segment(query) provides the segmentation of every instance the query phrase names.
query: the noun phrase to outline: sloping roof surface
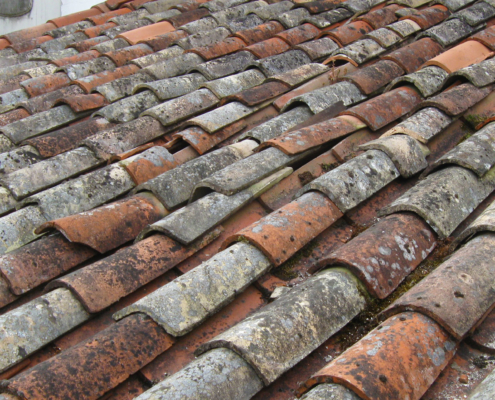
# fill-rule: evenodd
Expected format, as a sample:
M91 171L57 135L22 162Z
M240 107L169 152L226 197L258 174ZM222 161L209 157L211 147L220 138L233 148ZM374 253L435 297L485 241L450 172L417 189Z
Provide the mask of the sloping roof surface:
M469 398L473 400L494 398L495 248L495 7L493 0L391 0L254 0L109 0L85 11L0 37L0 400L93 399L318 399L417 400Z

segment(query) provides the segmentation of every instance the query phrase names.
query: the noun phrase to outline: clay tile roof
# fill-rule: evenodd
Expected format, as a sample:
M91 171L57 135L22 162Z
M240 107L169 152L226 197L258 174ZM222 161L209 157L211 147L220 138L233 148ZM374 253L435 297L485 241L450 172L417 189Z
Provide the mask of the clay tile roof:
M442 0L436 4L422 0L320 0L308 2L300 0L108 0L89 9L0 37L0 379L0 399L95 399L204 398L275 400L338 398L379 400L460 398L491 399L494 312L492 255L495 226L495 34L494 1Z

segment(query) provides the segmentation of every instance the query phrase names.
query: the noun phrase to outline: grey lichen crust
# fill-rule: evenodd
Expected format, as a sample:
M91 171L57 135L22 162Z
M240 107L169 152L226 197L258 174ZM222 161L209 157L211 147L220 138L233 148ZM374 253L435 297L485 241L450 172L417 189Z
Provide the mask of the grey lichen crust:
M359 289L356 279L347 271L338 269L329 269L309 279L272 303L225 332L198 348L197 353L201 354L214 348L229 348L243 357L256 371L266 385L271 383L314 350L345 325L365 307L365 300Z
M119 123L128 122L138 117L141 113L150 108L159 104L160 102L157 96L152 92L148 90L122 99L95 112L92 116L93 118L100 116L111 122Z
M251 69L240 73L215 80L210 82L204 83L201 86L211 90L217 97L221 99L228 96L256 86L262 84L265 79L265 75L260 71L256 69Z
M320 191L326 195L336 204L340 211L344 213L353 208L387 185L389 183L401 175L390 158L383 152L379 150L369 150L331 171L323 175L307 185L298 193L298 196L312 190Z
M140 312L146 314L173 336L183 336L234 299L234 297L264 273L268 271L271 265L267 258L256 247L243 242L239 242L221 252L202 264L128 307L121 310L114 314L113 318L119 320L132 313Z
M456 238L452 246L454 248L467 239L478 233L485 231L491 232L495 232L495 202L494 202L488 206L478 218L472 223L458 236Z
M474 172L480 177L487 173L495 164L495 121L485 126L475 134L464 141L440 158L433 166L434 167L446 164L457 164Z
M136 85L133 90L133 93L144 90L150 90L162 101L178 97L189 93L199 88L199 86L207 80L199 72L182 76L164 79Z
M179 205L185 203L188 199L196 183L200 181L213 173L242 158L241 154L230 147L226 147L212 152L196 159L194 159L184 164L162 174L137 187L135 191L150 191L170 210Z
M61 288L48 293L5 314L0 317L0 372L20 361L58 337L75 327L89 318L89 315L75 298L69 290Z
M138 237L138 240L152 232L161 232L183 244L190 244L229 217L284 178L288 176L292 172L292 168L286 168L264 179L247 189L230 196L219 193L211 193L185 207L178 210L159 221L149 226L142 231Z
M405 82L412 83L420 92L423 97L429 97L438 92L442 87L448 75L448 73L441 68L436 66L428 66L418 71L396 79L388 86L386 90L403 85Z
M361 146L360 149L365 150L380 150L387 154L394 163L401 175L406 178L410 177L418 173L427 167L428 163L425 157L429 152L427 148L411 137L406 135L394 135L389 137L377 139Z
M187 126L191 125L195 125L200 127L210 134L214 133L221 129L226 127L231 124L246 117L254 112L257 109L253 107L248 107L238 102L231 102L222 106L193 118L189 119L186 123Z
M336 103L342 101L346 107L363 100L366 98L354 84L346 81L342 81L310 92L293 98L286 103L282 109L282 113L295 104L302 103L308 106L313 113L316 114Z
M48 221L37 206L29 206L19 210L0 218L0 254L6 253L22 246L32 241L38 237L34 232L35 228Z
M358 400L361 398L350 390L345 387L338 384L330 384L325 383L317 386L303 396L300 400Z
M233 352L227 349L216 349L196 359L183 369L155 386L136 398L136 400L189 400L193 399L212 400L248 400L264 387L253 369L243 359Z
M490 399L495 397L495 372L491 372L479 385L471 394L468 400L483 400Z
M491 58L480 63L466 67L455 72L450 75L449 78L455 79L459 77L464 77L477 87L483 87L495 82L495 59Z
M380 211L380 215L388 215L396 212L407 211L413 212L421 216L442 239L449 236L455 229L495 188L495 172L492 168L483 179L478 179L477 175L462 167L455 166L443 169L428 175L426 179L420 182L386 208Z

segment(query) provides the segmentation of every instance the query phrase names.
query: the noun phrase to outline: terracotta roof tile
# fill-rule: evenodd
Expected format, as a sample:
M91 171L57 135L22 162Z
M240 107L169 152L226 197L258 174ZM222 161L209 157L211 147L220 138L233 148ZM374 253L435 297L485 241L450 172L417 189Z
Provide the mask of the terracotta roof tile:
M427 29L441 22L447 18L450 14L447 8L441 5L436 5L413 13L400 19L409 19L417 23L423 29Z
M194 10L182 13L183 14L169 18L168 20L177 30L177 28L190 22L198 20L209 15L209 11L204 8L199 8Z
M358 19L366 22L375 29L379 29L396 21L397 19L395 12L400 9L400 6L393 4L392 5L384 7L374 11L372 11L362 16L358 17Z
M10 78L0 80L0 94L2 94L10 92L21 88L20 83L30 78L26 75L17 75L17 76Z
M357 21L349 24L343 25L331 31L326 32L325 34L332 38L341 46L345 46L355 41L364 35L368 33L374 29L366 22L362 21Z
M123 38L128 41L132 45L134 45L141 41L148 40L175 30L171 23L163 21L136 29L134 30L123 33L117 36L119 38Z
M45 42L54 39L50 36L46 35L42 36L15 43L11 45L8 46L13 49L18 53L22 53L33 49Z
M95 38L104 33L109 29L110 29L117 26L118 25L112 22L107 22L107 23L88 28L83 30L83 33L89 38Z
M320 371L305 384L307 389L319 383L336 382L347 386L361 397L378 398L408 397L412 399L419 399L447 364L448 360L454 355L455 343L446 332L430 319L420 314L411 312L401 314L386 321L364 338ZM431 355L440 350L444 356L439 359ZM358 379L359 375L369 377L373 375L374 379ZM415 379L415 385L410 385L406 383L408 379ZM403 363L404 358L408 358L408 363Z
M464 117L468 123L476 129L481 129L485 125L495 119L495 100L495 94L491 93L484 99L470 109L466 112Z
M170 32L153 38L144 40L143 43L144 43L151 47L154 51L158 51L166 49L171 44L180 39L184 38L188 35L185 31L181 30Z
M395 62L408 73L411 73L418 69L425 62L441 53L441 47L434 41L428 38L424 38L405 46L381 58L390 60Z
M187 51L196 53L202 57L206 61L225 55L230 54L239 50L243 49L246 45L243 40L236 37L227 38L220 42L209 46L199 47Z
M56 28L56 25L48 21L47 23L24 29L4 35L0 38L8 40L12 44L18 43L29 39L33 39L39 36L41 36L46 32L55 28Z
M101 25L105 23L110 19L116 16L126 14L130 12L130 11L131 10L123 8L125 9L120 9L104 13L91 16L87 18L86 19L91 22L95 25Z
M310 24L306 23L294 28L276 34L275 36L284 40L291 46L295 46L301 43L315 38L319 34L320 30L314 26Z

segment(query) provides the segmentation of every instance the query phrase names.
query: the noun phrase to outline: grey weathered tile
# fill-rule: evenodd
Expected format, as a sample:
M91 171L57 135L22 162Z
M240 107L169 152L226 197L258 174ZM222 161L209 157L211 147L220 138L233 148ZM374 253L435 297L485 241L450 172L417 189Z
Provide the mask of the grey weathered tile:
M119 165L113 164L81 176L29 197L22 202L25 204L37 204L42 213L49 221L89 210L116 198L127 192L133 188L134 184L128 173Z
M208 46L217 43L221 41L230 35L230 31L223 27L219 27L206 31L202 31L185 37L175 42L175 44L179 46L185 50L188 50L197 47Z
M199 88L201 84L205 82L206 78L202 75L198 73L194 73L185 75L146 83L139 84L134 87L133 92L149 89L162 101L178 97L191 92Z
M442 87L448 75L446 71L439 67L435 66L428 66L416 72L397 78L393 81L391 83L387 89L388 90L394 87L402 85L405 82L412 83L420 92L423 97L429 97L438 92Z
M286 177L292 172L292 168L285 168L277 172L243 190L231 195L222 194L217 192L211 193L170 214L161 220L154 223L143 230L138 237L138 239L153 232L160 232L183 244L188 245L192 243L210 231L222 222L279 182Z
M255 56L251 53L247 51L239 51L239 52L221 57L196 66L191 71L197 71L201 73L209 80L213 80L242 71L255 60Z
M119 123L128 122L138 117L141 113L150 108L159 104L161 102L156 95L151 91L148 90L122 99L102 108L94 113L93 117L99 116L103 117L109 121Z
M5 93L0 95L0 113L4 113L11 110L15 108L18 103L25 101L29 99L29 97L25 90L23 88Z
M352 12L344 8L337 8L337 9L321 13L317 15L313 15L309 17L304 18L303 22L307 22L311 23L317 27L321 29L328 27L334 24L352 16L353 14Z
M246 138L251 138L261 143L276 137L286 131L310 118L313 114L307 106L298 106L254 128L253 128L242 135L239 140Z
M187 126L192 125L199 126L207 132L212 134L225 127L255 112L256 108L252 107L248 107L238 102L231 102L213 110L192 118L185 123Z
M198 55L194 53L185 53L173 58L158 62L142 69L142 72L148 74L157 80L173 77L184 74L193 67L203 63L203 59Z
M415 22L411 20L407 19L400 21L391 24L387 26L387 29L389 29L395 32L401 36L403 38L404 38L413 34L420 31L421 27Z
M77 119L81 116L73 112L69 106L62 105L41 113L33 115L5 126L0 129L11 141L17 144L28 138L36 136L42 133L47 132Z
M67 46L71 44L76 43L80 41L88 39L87 35L82 32L79 32L48 41L40 45L40 48L47 53L50 53L62 50Z
M264 20L268 20L278 16L292 9L294 5L291 1L285 0L275 3L271 4L267 6L253 10L252 12Z
M163 21L168 19L174 16L180 15L182 13L178 10L174 9L168 9L170 10L165 10L160 12L152 13L151 13L143 18L147 19L153 23L155 23ZM157 2L155 2L151 2L152 5L153 4ZM144 3L146 4L150 4L150 3Z
M143 8L147 10L149 14L153 14L168 11L172 11L174 10L169 10L171 6L172 7L180 3L182 1L174 0L157 0L140 5L139 8Z
M91 50L96 50L102 54L112 51L115 51L130 46L128 42L124 39L120 38L116 38L111 40L100 43L92 47L91 46Z
M199 157L162 174L137 187L134 191L151 191L162 203L169 210L187 202L193 190L195 185L203 179L233 163L251 154L252 149L257 144L244 142L242 143L225 147Z
M475 2L475 0L439 0L439 3L444 5L445 6L450 10L448 11L454 12L470 4Z
M404 211L414 212L423 218L442 239L449 236L455 229L495 188L495 183L492 175L494 171L489 172L484 179L479 179L476 174L462 167L454 166L433 173L421 181L389 206L380 211L381 216Z
M48 220L37 206L28 206L0 218L0 255L16 249L34 240L38 237L33 231Z
M181 47L173 45L165 49L130 61L131 65L132 64L138 65L140 68L144 68L156 63L164 61L180 56L185 51Z
M167 126L193 116L206 110L214 106L219 103L219 99L208 89L199 89L190 93L174 99L169 100L163 103L153 107L144 112L141 116L150 116L156 119L162 123L162 125Z
M259 85L263 83L266 78L264 74L258 70L254 69L251 69L240 73L215 80L202 84L201 86L211 90L217 97L221 99L228 96Z
M202 4L201 5L202 8L206 8L212 13L220 11L230 7L234 7L241 4L245 3L249 0L212 0Z
M361 39L334 52L333 56L343 55L347 57L359 65L383 53L386 49L379 45L375 40L371 39Z
M344 213L358 205L401 175L390 158L384 152L377 150L368 150L368 151L343 164L331 171L325 174L303 187L298 195L314 190L322 192L326 195L336 204L340 211Z
M16 206L17 206L17 202L12 195L9 190L5 189L7 188L0 187L0 215L2 215L14 210L15 210Z
M450 75L448 80L455 79L459 77L463 77L470 81L474 85L478 87L482 87L486 86L495 82L495 57L467 67L466 67L455 72Z
M328 383L324 383L315 387L303 396L302 395L301 400L325 400L329 399L336 400L359 400L359 397L353 392L345 387L338 384Z
M289 51L276 55L268 57L252 62L251 65L255 66L261 70L266 76L271 77L294 69L303 65L311 63L311 60L305 52L301 50L289 50Z
M300 25L304 19L310 17L310 13L304 8L298 8L293 10L287 11L272 18L277 21L278 21L287 29L293 28Z
M126 32L146 26L151 24L151 21L150 21L146 19L139 19L126 23L127 24L122 24L106 30L104 32L105 35L112 39L114 39L119 35Z
M446 164L456 164L466 168L474 172L481 178L495 165L495 122L492 122L458 145L453 149L444 155L433 164L433 168Z
M470 35L476 31L474 28L469 25L458 18L454 18L443 22L425 31L422 36L430 37L436 41L445 48L453 44Z
M210 15L217 21L217 23L220 25L228 23L240 17L243 17L252 12L258 9L261 9L268 5L265 1L258 1L253 1L244 3L240 5L234 7L230 7L214 13Z
M231 21L222 25L223 26L233 33L253 28L259 25L263 24L264 20L254 14L249 14L249 15L238 18Z
M0 178L2 185L9 189L16 199L19 200L30 195L88 170L96 166L102 162L96 157L91 150L84 148L79 148L63 153L10 173Z
M257 372L262 378L265 385L269 384L304 358L345 325L365 307L365 300L358 288L358 284L353 276L347 271L338 269L332 269L324 271L295 287L275 301L200 347L197 352L201 354L213 348L229 348L240 354Z
M83 63L73 64L59 68L58 70L66 72L69 79L74 80L99 73L105 71L110 71L115 69L116 67L115 63L107 57L100 57L95 59L84 62Z
M268 81L278 81L290 85L291 87L295 87L329 70L327 66L317 63L309 63L295 68L283 73L275 75L268 79Z
M159 324L170 334L174 336L182 336L191 330L232 300L239 293L271 267L270 263L260 250L247 243L239 242L204 262L199 266L188 272L142 299L114 314L114 319L120 319L134 312L141 312L146 314Z
M387 154L394 163L403 178L408 178L416 174L425 169L428 165L426 157L429 153L428 149L420 144L416 139L406 135L394 135L387 137L377 139L361 146L360 149L367 150L375 149L376 150L380 150Z
M249 364L233 351L226 349L216 349L196 359L174 375L160 382L152 388L135 399L138 400L186 400L192 398L210 400L250 399L264 386ZM219 379L218 371L224 371L228 379Z
M392 30L385 28L379 28L379 29L372 31L365 36L367 38L371 38L377 41L379 45L385 48L389 48L397 43L401 40L401 37Z
M328 37L323 37L323 38L303 43L296 46L295 45L295 49L299 49L304 51L310 57L312 61L320 60L330 55L339 48L338 44L334 41Z
M322 111L332 105L342 100L345 106L348 106L363 100L366 98L353 83L342 81L293 98L286 103L282 109L282 111L295 104L302 103L307 105L311 110L315 114Z
M0 154L0 171L3 175L28 166L37 162L41 160L42 158L37 150L33 146L25 145Z
M95 88L94 91L103 95L108 102L114 102L132 94L133 90L137 85L153 81L153 78L147 74L141 73L136 73L136 74L129 76L117 79L106 83Z
M455 13L455 17L460 19L469 25L474 27L482 23L487 21L495 15L495 8L491 5L484 1L481 1L467 8Z
M5 67L0 69L0 76L2 76L2 79L7 79L15 76L23 72L23 71L45 65L48 63L45 61L28 61L23 63Z
M87 320L90 316L70 291L64 288L59 288L23 305L12 311L0 316L0 347L1 351L0 362L0 370L4 370L22 360L52 341Z

